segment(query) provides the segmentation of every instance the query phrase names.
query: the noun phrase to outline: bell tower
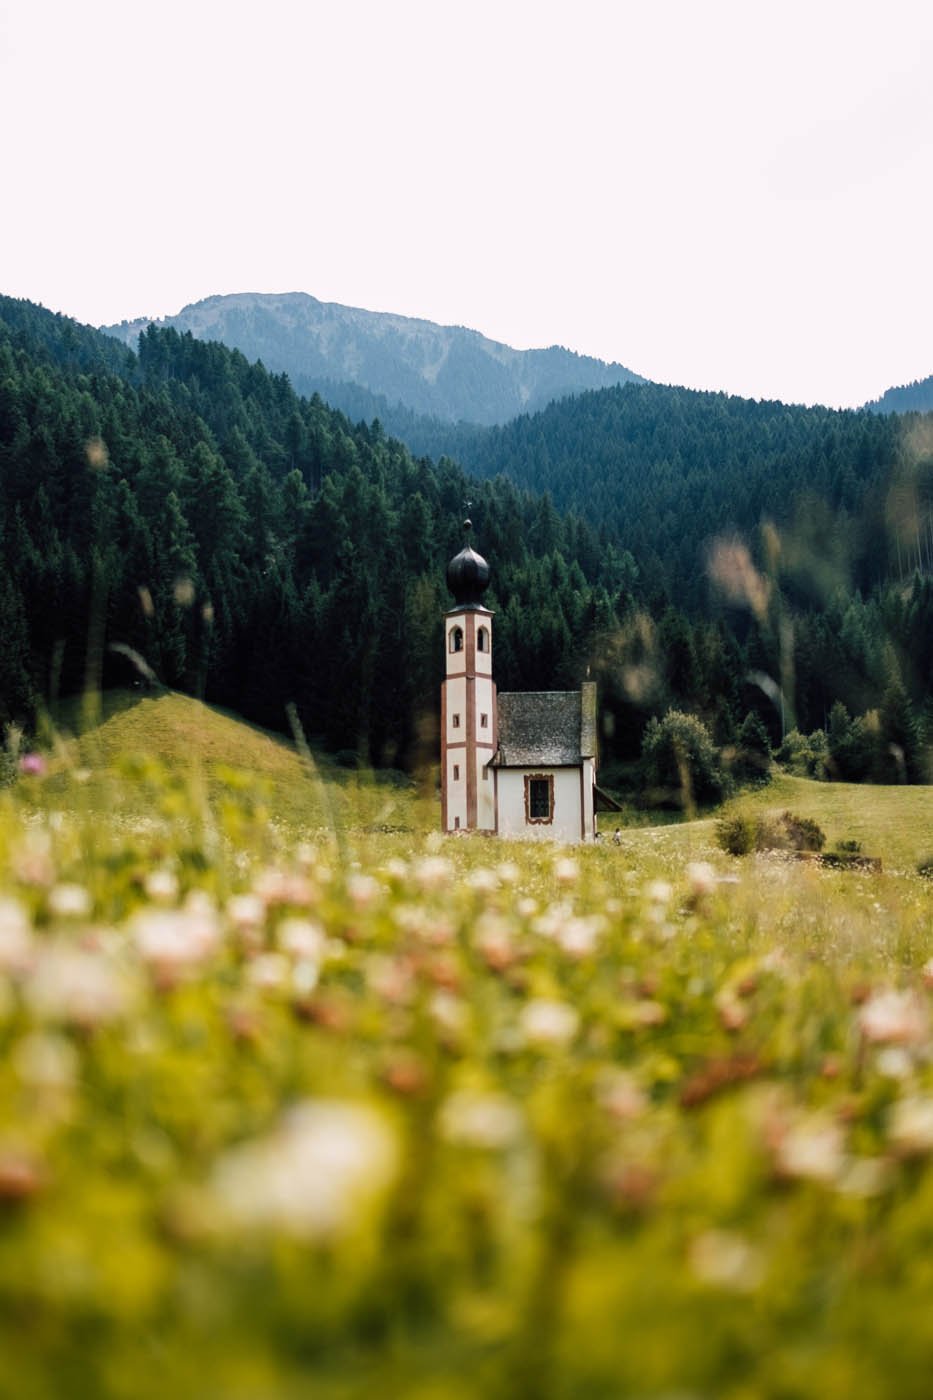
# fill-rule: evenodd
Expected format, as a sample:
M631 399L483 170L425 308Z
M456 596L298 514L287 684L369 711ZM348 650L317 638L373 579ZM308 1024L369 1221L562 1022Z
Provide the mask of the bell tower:
M481 602L491 576L487 561L468 545L471 522L466 520L467 544L447 565L447 583L456 603L445 615L445 675L441 696L441 765L442 829L446 832L461 830L496 831L495 772L489 767L497 746L496 686L492 678L492 612Z

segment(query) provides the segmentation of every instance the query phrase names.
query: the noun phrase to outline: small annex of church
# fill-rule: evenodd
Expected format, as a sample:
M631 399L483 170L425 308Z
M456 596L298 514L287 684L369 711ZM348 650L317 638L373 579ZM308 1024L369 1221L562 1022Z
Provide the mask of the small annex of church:
M513 837L568 842L590 842L596 839L597 761L596 686L591 681L570 692L497 693L492 667L492 613L481 601L491 579L487 561L467 544L449 563L446 582L456 602L445 615L445 675L441 697L441 765L442 827L445 832L481 831Z

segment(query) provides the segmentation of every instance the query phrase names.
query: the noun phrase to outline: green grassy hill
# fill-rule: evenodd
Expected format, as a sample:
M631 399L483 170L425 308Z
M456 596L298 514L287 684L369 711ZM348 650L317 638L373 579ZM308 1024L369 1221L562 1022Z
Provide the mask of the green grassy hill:
M221 710L174 691L146 697L130 691L112 691L102 695L97 723L87 723L87 705L64 707L53 730L55 755L43 787L48 799L63 798L69 803L79 796L82 806L145 812L151 780L170 778L176 787L185 787L205 797L212 806L235 797L252 807L264 809L275 820L297 828L412 828L425 821L415 789L395 777L351 772L282 738Z
M913 871L920 859L933 853L933 786L886 786L820 782L778 773L769 784L753 792L744 792L724 805L723 815L739 810L778 813L787 810L817 822L826 835L826 850L831 850L839 841L858 840L865 855L880 857L888 871ZM716 849L716 817L706 817L701 820L622 830L622 848L628 852L653 851L663 857L709 857ZM612 819L603 818L601 825L605 835L611 832Z

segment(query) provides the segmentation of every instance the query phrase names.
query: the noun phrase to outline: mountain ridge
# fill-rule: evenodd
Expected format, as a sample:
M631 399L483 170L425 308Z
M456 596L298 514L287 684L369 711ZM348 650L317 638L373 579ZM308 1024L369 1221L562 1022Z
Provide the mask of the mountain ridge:
M127 320L100 330L134 348L140 333L149 325L191 332L197 339L218 340L277 372L287 372L298 393L321 393L334 406L351 412L372 397L372 408L384 403L391 414L395 407L437 420L495 425L572 393L645 379L618 362L606 362L557 345L520 351L468 327L440 324L420 318L321 301L307 292L251 293L215 294L185 307L175 316Z

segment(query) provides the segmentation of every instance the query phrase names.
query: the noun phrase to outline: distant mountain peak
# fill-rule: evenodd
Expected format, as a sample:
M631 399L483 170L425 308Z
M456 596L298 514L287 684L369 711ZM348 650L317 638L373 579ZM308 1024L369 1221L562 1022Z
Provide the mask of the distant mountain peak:
M387 405L448 422L498 424L571 394L643 379L619 363L609 363L554 345L542 349L518 350L468 327L439 325L428 320L321 301L306 292L268 293L215 294L185 307L176 315L153 321L142 318L101 329L133 346L148 324L188 331L198 339L219 341L278 372L286 372L300 393L318 392L336 406L355 412L361 404L361 392Z

